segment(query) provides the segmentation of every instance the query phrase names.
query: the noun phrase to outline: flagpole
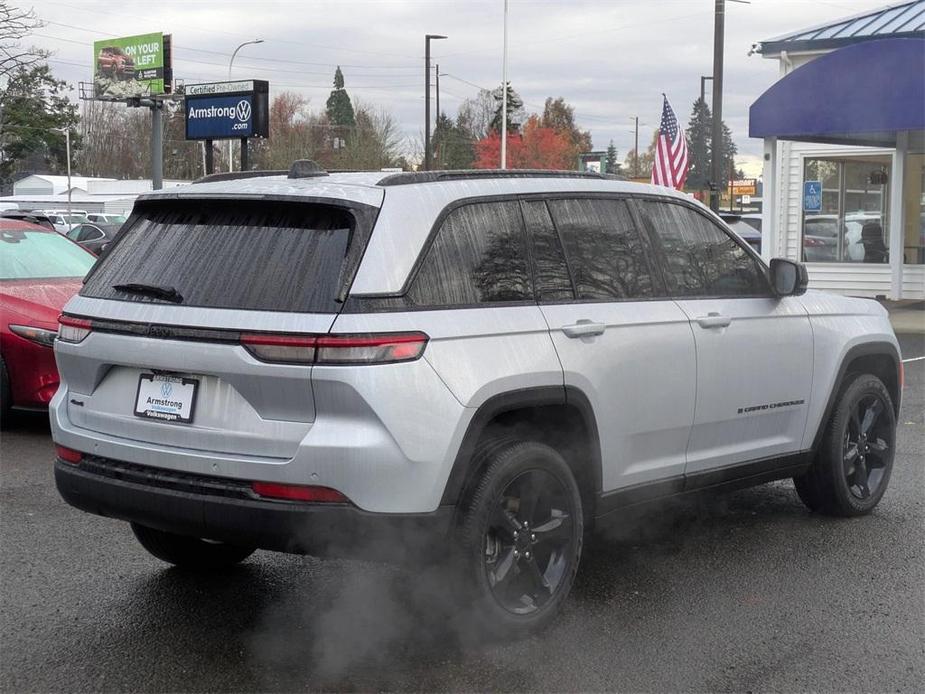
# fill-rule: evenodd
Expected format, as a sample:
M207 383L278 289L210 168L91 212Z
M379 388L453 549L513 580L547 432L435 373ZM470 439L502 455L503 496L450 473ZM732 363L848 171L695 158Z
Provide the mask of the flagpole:
M502 91L501 89L502 107L501 157L500 168L503 170L507 168L506 154L507 146L507 67L508 45L508 0L504 0L503 42Z

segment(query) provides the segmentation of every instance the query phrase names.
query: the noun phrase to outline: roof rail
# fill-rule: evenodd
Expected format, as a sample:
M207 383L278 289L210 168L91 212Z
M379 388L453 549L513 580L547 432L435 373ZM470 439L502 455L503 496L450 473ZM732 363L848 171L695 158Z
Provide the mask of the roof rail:
M395 173L387 176L379 180L377 185L386 187L391 186L433 182L460 180L471 180L497 178L579 178L605 180L619 180L615 176L593 172L583 172L568 170L546 170L524 169L519 170L503 169L475 169L473 170L451 170Z
M195 184L250 178L273 176L285 176L288 172L285 170L250 170L246 171L224 172L210 174L197 179L191 183Z

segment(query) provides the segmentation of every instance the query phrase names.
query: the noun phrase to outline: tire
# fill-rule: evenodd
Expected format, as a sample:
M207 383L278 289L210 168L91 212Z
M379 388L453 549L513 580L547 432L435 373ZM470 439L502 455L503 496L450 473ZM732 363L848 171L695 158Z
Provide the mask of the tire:
M7 422L10 415L12 403L9 377L4 360L0 356L0 428Z
M487 468L463 503L464 513L459 527L460 593L464 599L466 615L474 617L480 630L494 636L522 637L545 627L555 617L571 588L580 561L583 533L583 517L579 488L567 463L556 450L539 442L508 442L498 446L487 446Z
M147 527L133 522L131 526L136 538L147 551L158 559L185 569L208 571L223 569L234 565L242 561L252 554L256 548L207 541L193 537L179 535Z
M803 503L811 510L834 516L849 517L867 514L876 507L886 490L892 470L895 449L896 415L889 392L880 379L870 374L861 374L853 377L841 388L832 414L824 433L821 446L810 469L802 475L794 478L796 490Z

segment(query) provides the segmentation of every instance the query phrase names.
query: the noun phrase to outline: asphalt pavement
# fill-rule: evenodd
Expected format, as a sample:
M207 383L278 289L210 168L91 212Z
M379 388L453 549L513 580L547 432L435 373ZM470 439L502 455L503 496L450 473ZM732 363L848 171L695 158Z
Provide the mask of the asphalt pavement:
M626 521L586 550L574 589L559 619L544 633L518 642L487 642L447 613L449 584L436 572L409 573L387 566L259 552L224 576L190 575L163 565L138 547L126 524L77 512L59 499L52 480L53 448L44 416L16 416L0 437L0 692L130 691L477 690L593 691L924 691L925 685L925 360L906 363L906 385L898 435L898 454L889 490L872 516L848 520L819 517L804 509L788 481L669 507ZM903 337L904 357L925 356L925 338Z

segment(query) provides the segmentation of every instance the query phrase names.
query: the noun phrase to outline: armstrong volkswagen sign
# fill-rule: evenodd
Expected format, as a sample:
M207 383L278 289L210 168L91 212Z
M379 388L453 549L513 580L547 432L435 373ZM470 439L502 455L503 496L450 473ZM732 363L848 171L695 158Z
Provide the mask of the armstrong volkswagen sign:
M247 80L193 85L188 85L186 89L186 139L197 140L261 137L268 137L268 81Z

